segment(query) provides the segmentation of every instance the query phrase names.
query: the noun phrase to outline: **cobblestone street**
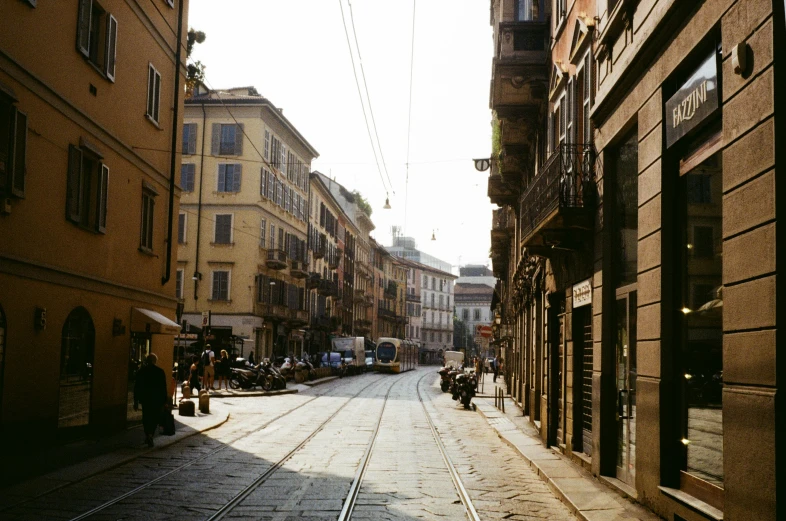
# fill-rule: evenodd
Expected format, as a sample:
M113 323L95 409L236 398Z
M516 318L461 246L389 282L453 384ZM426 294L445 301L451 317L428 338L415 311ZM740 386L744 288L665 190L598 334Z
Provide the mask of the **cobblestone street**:
M438 374L430 367L398 375L371 374L338 380L294 394L272 397L214 398L214 407L229 410L229 420L220 427L140 455L132 461L44 494L14 503L3 500L0 517L11 520L56 519L278 519L467 519L466 501L481 519L554 520L575 519L520 455L502 441L480 413L464 410L438 389ZM461 485L469 498L462 500L447 464L454 466ZM434 435L436 431L446 450L444 456Z

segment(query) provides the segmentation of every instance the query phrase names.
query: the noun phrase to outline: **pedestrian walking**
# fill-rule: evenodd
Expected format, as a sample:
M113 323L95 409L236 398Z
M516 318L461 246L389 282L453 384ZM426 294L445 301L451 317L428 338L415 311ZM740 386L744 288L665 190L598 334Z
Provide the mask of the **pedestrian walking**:
M153 436L158 425L161 420L164 404L168 401L166 379L164 370L156 366L157 356L151 353L146 358L145 365L137 372L134 390L134 411L138 410L139 405L142 405L142 418L146 445L153 447Z
M495 358L492 363L493 375L493 382L496 383L498 375L499 375L499 359Z
M214 390L213 385L215 377L215 354L210 344L205 344L205 350L202 354L201 361L204 369L203 382L205 389Z
M199 375L199 360L197 356L193 356L189 374L189 386L192 392L201 390Z
M218 390L221 390L222 385L222 381L226 390L228 390L228 384L230 373L230 362L227 351L222 349L220 359L216 361L216 366L215 370L219 380L219 385Z

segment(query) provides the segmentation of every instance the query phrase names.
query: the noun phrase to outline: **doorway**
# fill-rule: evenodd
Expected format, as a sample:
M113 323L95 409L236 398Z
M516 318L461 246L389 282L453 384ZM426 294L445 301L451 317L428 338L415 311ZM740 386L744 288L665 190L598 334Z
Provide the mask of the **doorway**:
M62 329L59 396L58 428L82 427L89 424L91 404L95 334L93 322L89 313L83 307L77 307L70 313Z
M573 309L572 319L573 329L573 356L574 434L572 440L572 451L582 452L588 456L592 456L592 384L593 362L592 315L592 307L588 305Z
M636 408L636 291L625 288L621 288L617 293L615 304L615 376L617 404L616 410L617 426L617 450L616 477L631 486L635 486Z

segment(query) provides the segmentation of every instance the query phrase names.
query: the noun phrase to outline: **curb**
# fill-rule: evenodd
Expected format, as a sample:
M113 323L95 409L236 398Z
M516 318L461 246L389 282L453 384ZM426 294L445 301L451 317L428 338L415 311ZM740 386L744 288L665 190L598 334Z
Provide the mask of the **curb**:
M302 384L311 387L323 384L339 378L338 376L329 376L331 377L326 377L315 380L308 382L302 382Z
M641 505L623 497L599 482L594 476L588 474L586 470L577 466L558 452L543 446L540 440L523 448L511 439L511 434L531 439L529 435L520 430L506 415L488 403L482 403L477 409L495 431L500 439L518 453L574 515L584 521L599 519L598 514L606 513L627 516L619 518L634 521L658 521L662 519L648 511ZM571 488L577 479L586 486L595 490L578 492L578 495L586 496L587 492L593 492L595 498L608 499L608 508L595 506L582 508L565 488ZM562 466L562 472L554 468L550 471L546 462L558 462L557 466ZM500 423L506 424L507 428L502 431ZM565 481L561 486L556 480ZM499 417L500 421L492 422ZM531 446L533 450L526 450Z

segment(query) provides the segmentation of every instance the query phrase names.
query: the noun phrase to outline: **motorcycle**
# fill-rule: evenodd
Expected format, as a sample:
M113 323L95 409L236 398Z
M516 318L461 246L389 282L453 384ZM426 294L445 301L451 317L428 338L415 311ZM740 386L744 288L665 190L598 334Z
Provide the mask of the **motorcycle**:
M453 400L458 400L463 405L464 409L471 409L471 399L476 395L477 379L475 373L463 373L463 372L456 375L451 390Z
M287 380L294 377L294 373L295 367L292 359L288 357L284 359L284 360L280 367L278 367L278 372Z
M264 372L252 366L243 368L237 367L232 367L229 379L229 387L233 389L251 389L258 386L265 390L270 390L270 382Z
M313 366L309 360L304 358L296 362L295 367L295 372L305 373L305 380L310 381L316 378L316 374Z
M261 372L264 373L269 383L269 389L277 390L286 388L286 379L270 361L269 359L265 359L260 363L258 367Z
M442 368L437 372L440 376L440 387L443 392L448 392L453 382L455 375L459 373L454 367L447 366Z

